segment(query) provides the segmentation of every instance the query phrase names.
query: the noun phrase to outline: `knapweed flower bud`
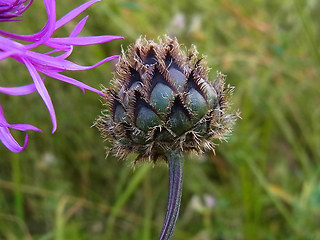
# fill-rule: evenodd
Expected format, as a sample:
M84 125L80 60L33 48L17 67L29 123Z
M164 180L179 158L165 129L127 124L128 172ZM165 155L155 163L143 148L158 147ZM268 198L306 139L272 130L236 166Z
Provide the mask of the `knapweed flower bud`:
M160 158L167 161L169 169L169 187L167 211L159 240L171 240L179 213L182 192L183 168L183 151L195 151L199 153L206 149L215 150L211 139L224 139L229 132L236 118L236 114L227 114L226 112L229 107L227 96L233 88L225 86L225 75L218 73L216 78L212 83L208 78L208 69L202 58L198 58L198 54L194 46L188 53L181 50L177 40L166 37L158 43L142 38L138 39L134 45L129 47L127 53L123 52L116 67L116 73L112 89L104 89L106 103L108 110L99 117L95 124L101 132L103 137L111 140L112 145L111 149L119 158L124 158L131 153L138 153L136 161L145 159L155 161Z
M177 149L184 151L195 151L199 153L206 149L215 149L211 139L224 139L226 134L230 132L235 119L235 114L226 114L229 104L226 97L233 88L225 86L225 75L218 73L215 81L209 81L208 74L208 69L203 58L199 58L195 46L187 52L182 51L177 40L165 36L164 40L159 39L159 43L142 38L138 39L134 45L129 47L127 53L123 52L116 67L116 72L112 89L104 89L106 104L110 109L99 117L95 124L101 132L103 137L110 139L113 145L111 149L118 157L123 158L133 152L138 154L137 160L149 159L155 162L159 158L166 159L166 153Z

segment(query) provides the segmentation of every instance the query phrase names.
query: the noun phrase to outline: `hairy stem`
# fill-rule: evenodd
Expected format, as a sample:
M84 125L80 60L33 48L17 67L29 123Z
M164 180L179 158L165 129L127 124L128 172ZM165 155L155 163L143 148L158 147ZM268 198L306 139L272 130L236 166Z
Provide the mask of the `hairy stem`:
M166 155L168 161L169 171L169 186L168 201L166 214L164 222L159 239L160 240L169 240L172 238L175 226L179 213L182 192L183 174L183 159L181 151L170 151Z

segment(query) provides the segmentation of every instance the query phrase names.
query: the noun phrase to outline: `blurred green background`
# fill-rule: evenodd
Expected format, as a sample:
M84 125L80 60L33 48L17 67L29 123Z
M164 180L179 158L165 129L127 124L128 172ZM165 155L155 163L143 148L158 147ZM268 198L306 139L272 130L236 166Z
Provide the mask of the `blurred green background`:
M211 68L210 78L214 80L217 69L228 75L227 82L236 87L233 98L233 108L241 111L242 119L237 122L232 136L229 141L218 144L216 155L207 153L200 157L193 155L186 156L184 185L181 210L174 237L177 240L255 240L259 239L274 240L320 240L320 123L320 83L319 79L320 55L320 25L319 20L320 2L315 0L257 0L177 1L139 0L135 1L113 0L103 0L90 8L80 16L91 15L82 35L101 35L105 34L122 35L126 39L89 47L76 47L70 59L79 64L90 65L107 56L119 53L141 35L154 39L164 34L176 36L186 49L195 44L201 54L206 55L208 64ZM164 163L154 167L150 164L138 165L134 171L129 162L122 162L111 156L105 158L105 145L96 129L90 127L102 108L101 99L97 94L89 92L84 94L76 87L48 78L46 84L55 106L58 122L58 131L52 135L49 115L39 95L35 93L27 96L0 96L8 122L33 124L43 129L43 133L30 133L29 146L23 153L15 154L10 152L0 143L0 239L16 239L63 240L93 239L142 240L157 239L164 219L167 197L168 172ZM37 0L24 15L24 22L1 23L0 28L19 33L32 33L40 30L46 20L42 1ZM32 81L25 67L12 60L0 61L0 86L14 86ZM94 87L109 86L115 62L111 62L89 71L64 73ZM61 17L84 1L57 0L57 16ZM55 35L66 36L77 22L73 21ZM18 139L23 140L23 134L14 132Z

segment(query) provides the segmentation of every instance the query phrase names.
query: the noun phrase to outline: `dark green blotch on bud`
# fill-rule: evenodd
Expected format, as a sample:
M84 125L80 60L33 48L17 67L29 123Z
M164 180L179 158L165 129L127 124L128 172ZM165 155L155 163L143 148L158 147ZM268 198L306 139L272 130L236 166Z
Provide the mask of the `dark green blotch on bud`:
M191 117L191 115L182 102L180 97L176 97L176 98L171 109L171 111L169 115L169 123L171 128L173 132L177 134L177 136L181 136L184 133L188 131L192 128Z
M135 123L136 127L140 129L145 132L149 131L151 128L156 126L160 124L161 122L160 118L158 116L149 104L144 100L142 98L138 91L137 93L136 91L136 97L134 105L134 113Z
M193 88L189 90L187 97L187 102L194 113L195 114L194 119L194 120L198 121L201 118L207 113L208 109L208 105L205 99L202 94L195 89Z
M183 91L183 88L186 82L186 77L185 75L175 62L171 62L168 67L168 71L169 77L175 86L180 92Z
M137 112L136 121L136 125L137 127L145 132L147 132L151 128L160 124L160 120L158 116L155 113L155 112L150 109L145 107L141 107Z
M118 123L123 122L126 116L126 113L122 105L117 101L115 105L114 104L113 117L114 122Z
M165 114L166 109L168 108L171 103L172 99L174 99L174 91L172 88L164 78L157 70L152 80L152 84L150 90L150 101L153 107L158 110L161 114Z

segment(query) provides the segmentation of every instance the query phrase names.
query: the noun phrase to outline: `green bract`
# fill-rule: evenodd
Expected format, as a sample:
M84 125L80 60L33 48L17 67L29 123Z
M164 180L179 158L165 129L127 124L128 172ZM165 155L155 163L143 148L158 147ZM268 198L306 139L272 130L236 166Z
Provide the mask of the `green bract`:
M96 125L102 133L103 137L110 139L113 145L111 150L119 157L124 158L131 152L139 153L137 159L149 159L155 161L160 157L164 158L165 152L177 149L182 151L189 150L200 152L205 149L214 149L214 144L209 140L213 138L222 139L230 132L236 115L224 113L229 106L225 96L232 89L225 86L225 75L218 73L216 78L212 83L208 79L208 70L202 58L198 58L195 46L188 53L182 52L176 39L166 38L158 43L141 38L121 56L117 65L113 88L104 90L106 103L110 110L98 118Z

